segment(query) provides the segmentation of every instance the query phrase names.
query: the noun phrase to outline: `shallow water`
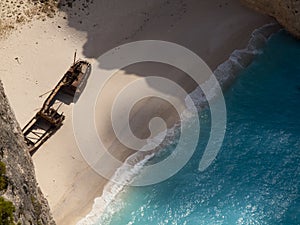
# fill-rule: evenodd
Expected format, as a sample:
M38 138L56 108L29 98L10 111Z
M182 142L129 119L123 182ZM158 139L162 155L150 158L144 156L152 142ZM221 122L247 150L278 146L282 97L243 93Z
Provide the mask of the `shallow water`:
M201 135L197 149L193 157L185 167L177 174L164 182L155 185L144 187L128 187L120 194L118 199L110 205L98 224L124 225L129 224L144 225L171 224L184 224L188 225L209 224L215 225L220 224L277 224L296 225L300 224L300 60L300 43L284 32L280 32L272 37L261 55L245 70L225 94L228 118L227 129L222 149L213 164L204 172L198 172L199 161L206 145L210 128L210 120L209 111L202 112L200 116L201 122Z

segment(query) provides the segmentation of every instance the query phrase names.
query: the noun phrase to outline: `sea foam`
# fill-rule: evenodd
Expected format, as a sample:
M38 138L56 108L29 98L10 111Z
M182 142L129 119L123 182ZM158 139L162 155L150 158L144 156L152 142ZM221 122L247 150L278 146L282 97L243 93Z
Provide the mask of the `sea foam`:
M77 223L77 225L92 225L99 224L100 217L109 217L121 208L121 205L116 204L112 207L107 207L116 200L117 195L123 191L125 186L130 184L134 178L138 175L145 164L153 157L155 153L145 154L145 152L138 152L128 157L123 165L119 168L117 170L113 176L114 180L119 180L123 185L112 182L113 181L108 182L104 188L102 195L94 200L93 208L88 215ZM257 55L262 53L262 50L271 35L279 31L282 28L276 23L270 23L272 24L267 24L262 27L257 29L253 32L246 48L241 50L235 50L226 61L218 66L214 72L214 74L223 90L227 88L236 78L238 74L250 64ZM200 87L199 87L189 94L194 103L192 103L186 99L187 108L192 106L189 104L194 104L200 110L207 106L207 100L210 100L215 97L212 91L210 96L205 96ZM153 145L153 143L160 143L165 140L160 133L154 138L148 141L148 145ZM173 137L178 125L177 123L173 128L167 131L167 139ZM104 211L107 216L103 215ZM127 165L135 165L132 167ZM189 117L186 114L185 117Z

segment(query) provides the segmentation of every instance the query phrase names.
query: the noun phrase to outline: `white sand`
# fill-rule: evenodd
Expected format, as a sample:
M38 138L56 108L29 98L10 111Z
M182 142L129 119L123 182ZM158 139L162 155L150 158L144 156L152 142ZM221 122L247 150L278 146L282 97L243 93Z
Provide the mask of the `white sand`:
M90 14L82 13L81 17L72 15L68 22L63 16L70 17L70 11L66 14L62 12L54 18L43 21L34 21L24 26L21 30L13 32L8 39L0 41L0 53L1 61L0 68L1 78L12 107L22 128L41 106L46 96L40 99L38 96L52 89L72 63L74 50L77 49L79 57L83 58L100 56L105 51L120 44L135 40L156 39L175 42L184 45L201 56L213 70L219 64L225 60L234 49L245 47L252 31L256 28L271 21L269 17L261 16L241 6L237 0L224 1L220 0L202 1L195 0L185 1L161 1L157 0L145 1L136 0L131 2L106 0L108 1L95 1L90 9ZM100 196L107 181L92 171L82 158L75 141L72 125L72 105L61 108L66 117L63 127L48 141L43 145L33 157L38 181L41 188L48 200L57 224L61 225L74 224L88 213L92 206L94 198ZM103 93L98 111L96 120L105 125L97 129L107 145L112 146L115 142L109 119L110 108L113 97L118 90L141 75L163 71L168 75L168 68L158 68L151 72L151 66L144 65L127 71L116 74L107 85ZM183 74L177 72L172 74L173 79L189 90L192 83L186 81ZM126 158L128 152L119 151L122 158ZM109 168L113 173L116 168ZM137 119L146 115L140 114Z

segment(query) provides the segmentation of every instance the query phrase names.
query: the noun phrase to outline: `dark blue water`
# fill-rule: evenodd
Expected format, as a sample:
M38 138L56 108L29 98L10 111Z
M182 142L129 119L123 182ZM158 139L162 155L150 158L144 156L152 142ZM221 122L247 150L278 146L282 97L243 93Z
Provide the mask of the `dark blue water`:
M205 111L201 115L201 135L197 151L187 165L176 175L164 182L146 187L134 187L126 188L125 192L121 194L119 203L120 210L114 214L102 220L101 224L122 225L153 225L170 224L174 225L225 224L272 224L300 225L300 43L284 32L282 32L273 36L260 56L243 72L235 83L225 94L228 116L227 130L223 146L217 158L211 166L202 173L198 171L199 160L204 150L208 138L210 125L209 112Z

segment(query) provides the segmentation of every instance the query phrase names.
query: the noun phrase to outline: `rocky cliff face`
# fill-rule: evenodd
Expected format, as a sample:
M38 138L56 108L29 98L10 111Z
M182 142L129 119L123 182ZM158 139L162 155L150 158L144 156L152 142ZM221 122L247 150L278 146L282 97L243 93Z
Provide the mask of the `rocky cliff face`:
M33 164L31 158L27 152L27 148L23 140L22 133L6 98L1 82L0 83L0 158L1 164L5 164L6 170L1 181L4 183L0 191L2 202L3 200L12 202L14 206L13 219L16 224L32 224L37 225L44 224L50 225L55 224L51 216L47 201L43 196L36 182ZM0 213L2 217L0 223L1 224L13 224L8 222L3 223L3 211L7 205L1 204Z
M277 19L278 22L283 26L292 34L298 38L300 38L300 1L298 0L240 0L244 3L251 8L268 15L272 16Z

